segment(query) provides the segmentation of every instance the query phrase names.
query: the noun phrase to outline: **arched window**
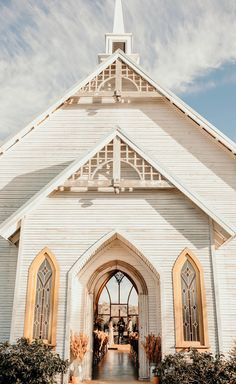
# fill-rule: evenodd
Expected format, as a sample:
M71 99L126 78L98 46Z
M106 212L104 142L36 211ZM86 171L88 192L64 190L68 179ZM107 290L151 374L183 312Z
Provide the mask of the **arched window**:
M52 345L56 345L56 325L57 311L58 295L59 273L59 267L54 255L46 248L39 253L31 265L28 278L28 287L25 322L25 330L24 335L31 340L34 339L41 339L45 342Z
M204 283L203 272L202 268L198 260L190 250L186 249L180 254L174 266L173 273L174 301L175 319L176 345L176 349L179 350L191 347L195 347L199 349L208 349L207 321Z
M122 317L124 318L125 322L127 322L128 317L132 317L137 323L138 319L138 294L136 288L133 283L123 272L119 271L114 271L116 272L112 275L103 288L99 297L98 304L97 312L98 316L103 318L104 322L109 322L109 318L112 317L114 321L114 323L118 322L119 318Z

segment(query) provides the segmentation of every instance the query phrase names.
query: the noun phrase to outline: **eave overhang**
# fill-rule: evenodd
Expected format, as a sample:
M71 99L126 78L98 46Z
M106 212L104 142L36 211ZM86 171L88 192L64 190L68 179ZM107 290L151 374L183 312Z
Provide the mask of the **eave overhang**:
M99 65L96 70L82 81L73 86L64 96L37 118L19 132L0 146L0 155L2 155L9 149L20 141L26 135L39 126L57 110L65 104L71 97L108 66L113 63L118 59L120 59L129 66L153 86L157 91L159 93L175 107L186 115L191 120L198 125L199 129L206 133L219 144L236 158L236 144L200 115L169 90L161 86L151 79L140 66L122 51L118 50L106 60Z
M117 127L103 138L90 150L82 156L74 161L35 195L26 203L12 215L0 225L0 235L6 239L10 239L13 234L20 228L22 218L26 216L31 211L36 208L40 203L68 179L91 158L105 146L111 142L116 137L118 137L127 144L150 164L154 168L161 174L175 187L197 206L216 223L221 227L228 236L228 238L236 236L236 228L226 221L222 216L217 213L215 209L206 202L195 193L188 188L177 178L162 164L158 161L152 158L123 131Z

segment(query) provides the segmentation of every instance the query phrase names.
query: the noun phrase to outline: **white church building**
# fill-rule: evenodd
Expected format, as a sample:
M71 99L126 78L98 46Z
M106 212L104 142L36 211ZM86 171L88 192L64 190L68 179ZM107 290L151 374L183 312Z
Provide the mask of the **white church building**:
M82 332L89 337L90 346L84 362L84 374L87 379L92 377L93 326L101 294L111 278L120 273L127 278L137 296L138 314L129 303L122 314L125 320L130 316L138 316L139 348L139 378L144 379L149 377L149 365L142 344L147 334L161 335L163 355L194 347L201 351L228 352L236 337L236 144L171 92L152 80L139 63L139 55L133 52L133 34L125 32L121 0L116 0L114 31L106 34L105 54L99 54L99 65L92 74L74 87L42 115L0 147L0 341L14 341L23 336L33 339L40 338L53 345L63 358L70 358L70 333ZM109 316L113 316L111 302Z

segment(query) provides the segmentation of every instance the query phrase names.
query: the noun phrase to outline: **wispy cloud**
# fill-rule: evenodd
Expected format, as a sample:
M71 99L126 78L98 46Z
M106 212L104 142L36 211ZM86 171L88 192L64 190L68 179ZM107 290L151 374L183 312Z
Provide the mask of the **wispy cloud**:
M0 99L0 139L19 129L59 97L75 82L89 73L96 65L96 54L104 50L104 33L112 30L114 0L38 0L2 0L0 6L0 84L1 88ZM223 64L236 61L236 0L161 0L126 0L124 5L127 30L134 33L136 50L140 52L143 65L154 78L173 90L180 92L189 92L191 86L196 90L195 80Z

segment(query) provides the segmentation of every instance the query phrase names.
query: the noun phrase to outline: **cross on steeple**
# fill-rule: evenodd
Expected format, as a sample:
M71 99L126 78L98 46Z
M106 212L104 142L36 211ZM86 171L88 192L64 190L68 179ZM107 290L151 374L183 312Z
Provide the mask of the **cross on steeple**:
M132 58L133 61L139 62L139 54L133 54L133 33L125 33L124 22L122 0L115 0L115 8L114 17L113 32L106 34L106 54L99 54L99 62L101 62L108 58L108 57L119 49Z

